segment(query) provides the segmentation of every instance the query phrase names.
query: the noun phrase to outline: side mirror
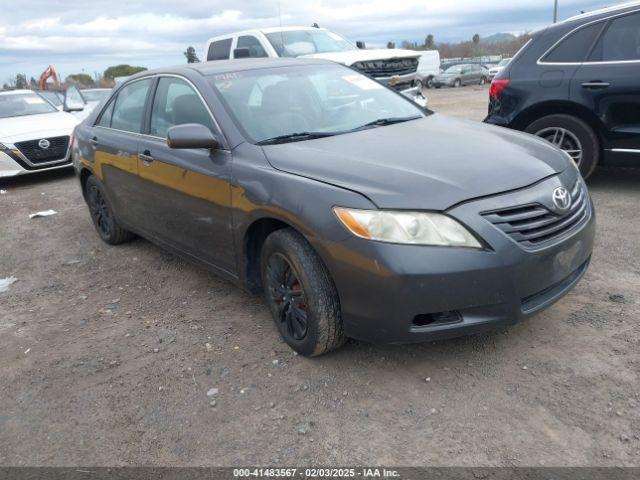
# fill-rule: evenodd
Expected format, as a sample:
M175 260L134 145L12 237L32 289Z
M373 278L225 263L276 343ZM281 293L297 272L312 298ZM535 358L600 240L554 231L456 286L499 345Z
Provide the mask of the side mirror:
M364 41L356 41L356 47L359 49L366 49L366 46Z
M233 53L235 59L244 58L250 58L250 52L249 48L236 48Z
M213 149L219 148L221 144L218 137L208 128L200 124L183 124L169 128L167 135L167 143L170 148L177 149L194 149L198 148Z
M86 103L79 90L74 86L70 86L65 92L63 104L63 110L66 112L73 112L85 110L84 109Z

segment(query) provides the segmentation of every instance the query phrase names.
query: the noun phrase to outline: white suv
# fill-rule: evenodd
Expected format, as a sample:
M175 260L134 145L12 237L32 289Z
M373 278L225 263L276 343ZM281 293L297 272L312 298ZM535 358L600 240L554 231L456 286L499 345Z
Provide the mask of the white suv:
M349 66L386 84L398 91L409 96L421 95L419 88L415 87L416 72L421 54L415 51L398 49L362 49L342 37L326 29L311 27L281 27L249 30L211 38L206 45L205 57L207 61L254 57L305 57L326 59Z
M35 92L27 90L0 91L0 178L71 166L70 147L70 138L74 128L80 120L72 114L59 110ZM82 110L80 106L70 108L66 110Z

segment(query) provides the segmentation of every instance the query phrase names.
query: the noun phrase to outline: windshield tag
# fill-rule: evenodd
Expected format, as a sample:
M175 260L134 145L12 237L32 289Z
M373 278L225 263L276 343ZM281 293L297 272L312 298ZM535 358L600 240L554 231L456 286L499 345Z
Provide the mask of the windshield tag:
M381 89L384 87L375 81L363 76L359 75L346 75L342 77L342 78L362 90L368 90Z

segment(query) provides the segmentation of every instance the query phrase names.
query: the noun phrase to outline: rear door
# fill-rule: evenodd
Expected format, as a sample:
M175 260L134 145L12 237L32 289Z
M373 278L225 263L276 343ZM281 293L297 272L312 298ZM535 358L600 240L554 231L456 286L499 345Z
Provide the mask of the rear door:
M172 126L189 123L202 124L223 138L209 109L196 88L184 78L176 76L161 76L158 80L151 108L147 131L140 139L138 166L143 194L141 201L145 214L144 230L159 241L230 273L235 273L235 261L231 228L230 195L231 153L226 149L172 149L167 146L166 139L168 129Z
M579 69L572 82L571 99L588 107L605 124L605 150L606 158L615 158L622 161L640 159L640 12L613 17L606 24L588 59Z
M569 32L551 47L537 62L542 68L538 69L539 73L537 80L538 86L542 88L536 88L532 85L528 89L535 94L537 101L541 102L546 100L569 99L570 95L572 82L576 73L589 54L603 27L602 22L582 26Z
M119 221L135 227L141 212L137 211L139 198L138 181L138 146L139 136L142 130L145 106L152 82L151 77L134 81L124 86L110 101L101 113L92 130L89 141L93 155L94 171L102 181L113 204Z

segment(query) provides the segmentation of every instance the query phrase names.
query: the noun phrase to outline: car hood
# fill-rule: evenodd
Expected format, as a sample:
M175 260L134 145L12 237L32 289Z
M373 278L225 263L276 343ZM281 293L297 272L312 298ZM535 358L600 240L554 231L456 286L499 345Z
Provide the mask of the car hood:
M466 200L500 193L528 186L564 170L569 164L564 155L548 143L533 136L494 126L434 114L422 119L325 138L263 147L267 159L274 168L334 185L363 194L380 208L405 209L444 210Z
M6 118L0 118L0 142L4 141L10 143L23 140L50 136L50 132L55 132L66 131L66 135L70 135L73 129L79 122L77 118L66 112L57 112L32 115L18 116Z
M325 59L340 63L349 66L356 62L363 61L377 60L397 58L418 58L422 55L416 51L397 49L357 49L357 50L338 52L319 53L301 56L305 58L316 58Z

